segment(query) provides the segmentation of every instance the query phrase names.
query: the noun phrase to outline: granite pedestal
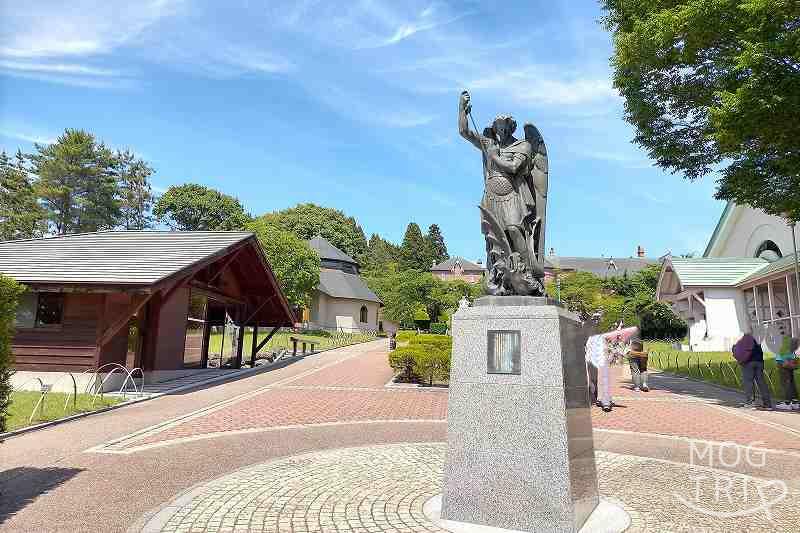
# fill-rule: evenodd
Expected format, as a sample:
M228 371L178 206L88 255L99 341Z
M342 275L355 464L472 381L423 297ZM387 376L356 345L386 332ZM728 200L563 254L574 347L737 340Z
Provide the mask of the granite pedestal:
M453 315L453 354L448 405L448 445L441 518L447 520L529 532L577 532L599 503L593 444L589 397L584 360L584 348L587 334L575 315L544 299L516 297L503 306L503 299L487 297ZM495 352L509 350L519 353L519 360L497 372ZM497 343L497 332L510 336L511 342Z

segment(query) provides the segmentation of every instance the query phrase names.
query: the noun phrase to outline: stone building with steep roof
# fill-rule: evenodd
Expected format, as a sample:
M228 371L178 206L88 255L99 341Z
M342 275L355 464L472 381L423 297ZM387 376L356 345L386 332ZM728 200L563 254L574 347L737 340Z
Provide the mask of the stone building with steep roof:
M320 256L321 261L320 282L318 287L314 292L311 303L303 317L307 327L314 329L322 329L330 331L357 332L378 331L386 329L379 316L382 303L379 297L368 287L359 274L358 262L319 235L307 242Z

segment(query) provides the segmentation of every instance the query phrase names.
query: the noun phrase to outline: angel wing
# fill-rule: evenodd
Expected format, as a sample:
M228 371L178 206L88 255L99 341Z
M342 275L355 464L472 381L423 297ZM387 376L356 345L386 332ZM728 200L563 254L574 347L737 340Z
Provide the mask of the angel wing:
M546 147L542 136L538 129L531 123L524 124L525 139L531 144L533 151L533 158L528 179L531 187L535 194L537 226L533 234L534 243L537 256L541 261L544 256L545 246L545 234L546 210L548 187L548 161Z

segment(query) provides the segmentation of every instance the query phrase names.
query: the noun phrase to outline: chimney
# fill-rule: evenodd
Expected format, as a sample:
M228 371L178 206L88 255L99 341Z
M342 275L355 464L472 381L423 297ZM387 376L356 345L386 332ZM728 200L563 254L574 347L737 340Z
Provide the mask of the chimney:
M556 255L555 254L555 251L553 247L551 247L549 251L549 255L552 256Z
M642 258L646 257L645 256L645 249L640 245L638 246L637 247L637 257Z

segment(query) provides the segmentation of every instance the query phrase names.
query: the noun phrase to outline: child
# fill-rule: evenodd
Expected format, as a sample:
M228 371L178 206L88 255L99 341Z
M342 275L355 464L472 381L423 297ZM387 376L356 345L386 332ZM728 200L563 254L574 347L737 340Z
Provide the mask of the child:
M647 380L648 376L647 371L648 354L644 349L643 342L637 339L632 341L630 352L628 354L630 368L635 391L649 392Z
M797 399L797 390L795 381L794 372L798 367L798 360L795 352L798 350L799 340L786 335L782 340L781 345L775 357L775 360L780 372L781 378L781 382L784 395L784 401L779 403L775 407L779 410L800 410L800 405Z

